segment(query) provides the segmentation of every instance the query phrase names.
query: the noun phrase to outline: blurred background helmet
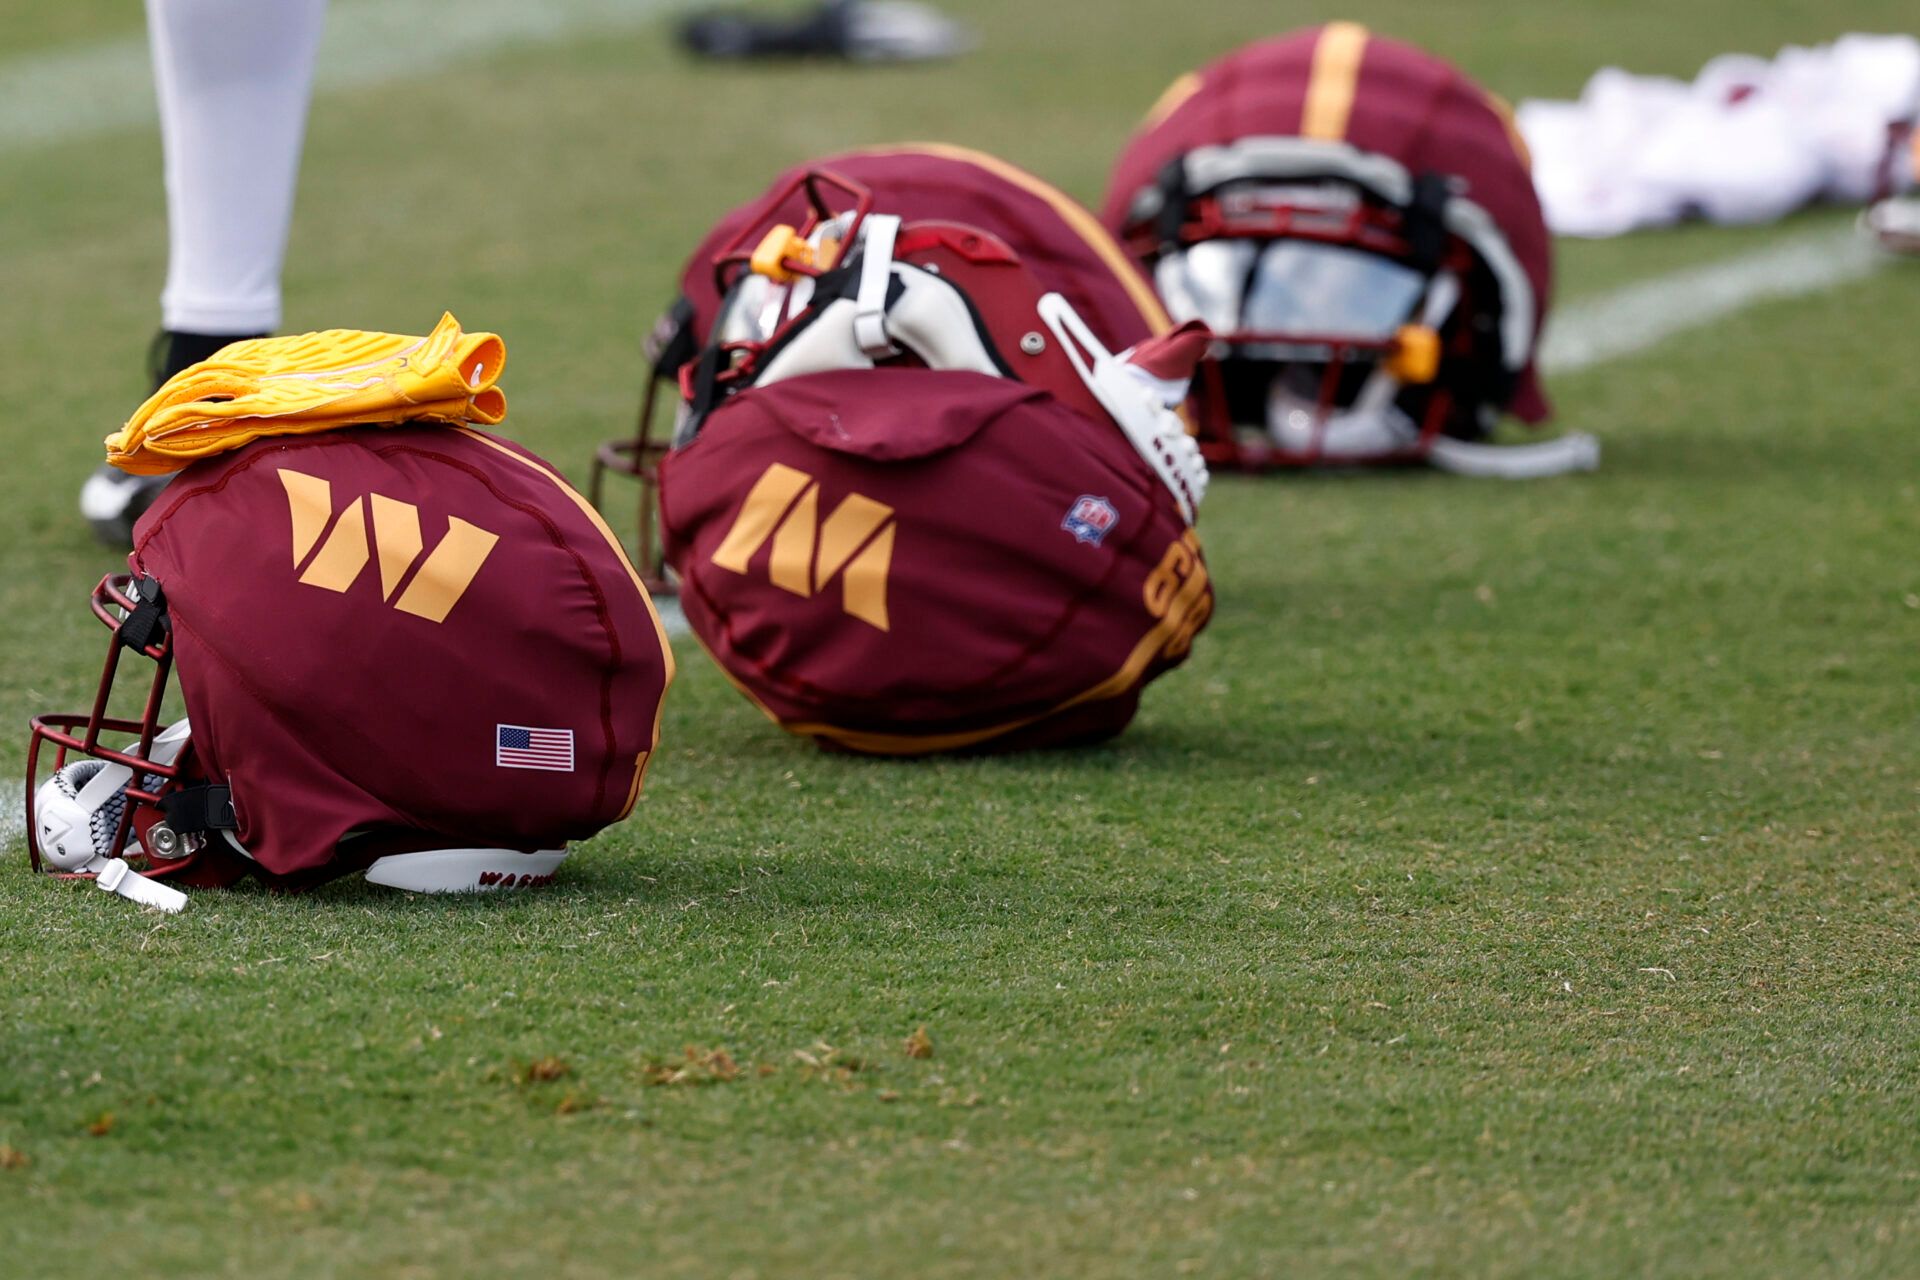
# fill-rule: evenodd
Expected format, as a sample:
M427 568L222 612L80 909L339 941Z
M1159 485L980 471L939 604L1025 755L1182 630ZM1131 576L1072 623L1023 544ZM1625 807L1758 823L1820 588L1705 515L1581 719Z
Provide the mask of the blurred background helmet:
M1422 460L1441 442L1481 442L1505 413L1536 424L1549 415L1534 360L1552 289L1551 249L1522 143L1504 103L1438 57L1343 21L1249 44L1169 87L1117 160L1102 218L1148 273L1173 319L1202 319L1218 336L1227 417L1252 431L1210 430L1210 458L1296 465Z

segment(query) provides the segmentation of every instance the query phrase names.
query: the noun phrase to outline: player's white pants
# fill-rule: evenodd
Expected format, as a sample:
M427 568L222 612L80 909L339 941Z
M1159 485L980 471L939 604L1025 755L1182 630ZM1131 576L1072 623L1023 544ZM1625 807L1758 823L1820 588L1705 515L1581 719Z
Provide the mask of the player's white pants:
M161 301L163 326L169 330L216 335L262 333L278 328L281 316L280 276L289 229L306 117L326 0L146 0L163 143L169 218L169 270Z

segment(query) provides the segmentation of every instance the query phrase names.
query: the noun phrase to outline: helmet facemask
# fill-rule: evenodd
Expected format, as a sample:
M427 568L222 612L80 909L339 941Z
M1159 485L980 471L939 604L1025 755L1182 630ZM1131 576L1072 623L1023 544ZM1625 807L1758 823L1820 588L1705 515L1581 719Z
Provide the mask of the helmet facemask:
M1466 242L1443 227L1435 209L1447 196L1441 183L1416 183L1415 203L1400 209L1343 180L1270 182L1240 181L1180 205L1183 214L1152 262L1156 286L1175 319L1204 319L1219 336L1225 399L1232 422L1264 424L1265 438L1214 444L1214 457L1251 456L1292 465L1420 458L1440 434L1477 440L1497 415L1481 410L1504 399L1513 379L1502 366L1498 290Z
M130 863L148 878L176 877L190 880L208 845L232 827L232 805L224 787L210 787L199 779L187 719L161 726L172 662L172 636L163 593L156 581L123 575L104 577L91 596L92 611L113 633L91 712L38 716L31 723L26 785L28 854L32 867L68 878L95 878L128 897L177 911L185 898L128 872ZM109 708L122 657L129 653L154 664L138 718L112 717Z

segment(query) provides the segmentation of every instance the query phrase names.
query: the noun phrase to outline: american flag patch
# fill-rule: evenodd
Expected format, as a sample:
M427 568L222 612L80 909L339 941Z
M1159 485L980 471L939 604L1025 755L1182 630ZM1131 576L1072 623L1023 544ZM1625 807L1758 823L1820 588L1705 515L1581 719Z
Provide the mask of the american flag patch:
M499 767L572 772L574 768L573 733L570 729L542 728L502 724L497 726L495 764Z

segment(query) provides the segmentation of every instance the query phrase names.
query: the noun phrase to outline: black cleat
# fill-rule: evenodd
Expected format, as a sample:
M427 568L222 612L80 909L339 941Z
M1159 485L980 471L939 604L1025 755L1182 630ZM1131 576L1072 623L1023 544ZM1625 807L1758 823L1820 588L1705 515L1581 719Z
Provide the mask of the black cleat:
M690 18L680 29L681 42L694 54L719 59L790 57L837 58L867 63L926 60L953 57L972 49L975 41L966 29L929 6L912 0L831 0L801 18L784 20L731 11L712 11Z

